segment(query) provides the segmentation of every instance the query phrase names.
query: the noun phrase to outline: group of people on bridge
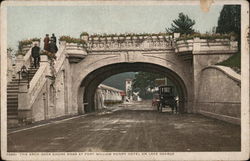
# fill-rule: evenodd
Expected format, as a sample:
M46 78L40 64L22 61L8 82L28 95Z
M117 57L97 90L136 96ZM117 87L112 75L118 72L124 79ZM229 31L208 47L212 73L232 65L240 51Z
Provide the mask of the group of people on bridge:
M44 39L44 48L45 52L48 52L53 54L54 56L55 54L58 50L58 48L56 44L57 40L57 39L53 33L51 37L49 37L49 34L46 34L46 37ZM40 60L40 46L39 48L38 44L34 44L34 47L32 47L31 54L31 55L33 59L33 67L37 68L39 66Z

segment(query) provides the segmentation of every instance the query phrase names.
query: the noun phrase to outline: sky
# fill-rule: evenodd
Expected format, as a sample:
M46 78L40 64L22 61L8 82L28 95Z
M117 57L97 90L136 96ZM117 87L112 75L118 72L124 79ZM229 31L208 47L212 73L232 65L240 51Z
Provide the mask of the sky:
M165 28L170 27L173 20L178 18L178 14L182 12L196 21L194 28L202 33L211 31L214 26L217 26L218 18L223 5L217 6L211 6L209 13L201 10L199 5L195 6L185 5L176 5L168 6L170 5L153 6L155 5L147 6L134 6L108 5L104 6L98 5L95 6L91 5L87 6L11 6L7 6L7 32L8 46L16 50L18 46L18 41L35 37L44 39L45 34L53 34L54 32L58 39L61 35L67 35L78 38L82 32L87 32L91 34L96 33L152 33L165 32Z

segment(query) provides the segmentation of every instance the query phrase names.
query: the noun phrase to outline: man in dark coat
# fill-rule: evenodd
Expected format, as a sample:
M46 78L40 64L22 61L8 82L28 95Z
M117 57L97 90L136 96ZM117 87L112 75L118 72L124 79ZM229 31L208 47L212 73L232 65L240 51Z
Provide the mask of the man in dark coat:
M49 42L50 38L49 40L49 34L46 34L46 37L44 39L44 50L49 51Z
M54 40L55 45L57 40L54 34L53 32L51 39L53 42Z
M58 49L54 41L51 40L49 44L49 52L53 53L54 55L58 50Z
M38 45L36 43L32 49L31 54L33 58L34 62L34 67L37 68L39 64L40 56L40 47L36 46Z

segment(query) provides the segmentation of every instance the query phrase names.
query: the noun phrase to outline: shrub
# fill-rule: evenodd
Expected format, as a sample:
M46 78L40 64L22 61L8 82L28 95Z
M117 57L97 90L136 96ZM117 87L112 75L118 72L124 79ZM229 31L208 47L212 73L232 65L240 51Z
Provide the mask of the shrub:
M33 39L28 39L19 41L18 49L21 50L22 50L22 48L26 45L31 45L33 41L40 41L40 39L38 38L31 38Z
M217 65L221 65L226 66L233 68L239 68L240 70L241 66L241 54L239 53L237 53L233 55L227 59L219 63L217 63Z
M62 36L58 39L61 41L66 41L68 43L74 43L81 44L85 46L87 45L85 41L81 39L77 38L73 38L69 36Z
M83 36L87 35L86 36L90 35L86 32L82 32L80 35L80 37Z
M32 40L28 39L30 40L23 40L19 41L18 49L21 51L24 46L27 45L31 45L32 44Z
M213 40L218 39L230 39L232 36L237 37L237 35L233 33L227 34L217 34L219 33L213 34L209 34L193 33L195 34L191 34L185 35L187 34L180 35L182 36L176 39L177 41L182 40L188 40L192 39L196 37L199 37L201 39Z

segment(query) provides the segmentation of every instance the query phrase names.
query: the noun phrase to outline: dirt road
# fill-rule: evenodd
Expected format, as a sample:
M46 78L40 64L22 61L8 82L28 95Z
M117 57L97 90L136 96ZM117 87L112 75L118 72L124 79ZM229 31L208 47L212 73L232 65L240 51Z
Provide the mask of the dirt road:
M167 112L159 113L146 104L124 105L118 108L112 108L103 112L83 116L69 120L63 121L58 121L47 125L13 133L8 134L8 152L57 152L61 151L65 152L80 151L122 151L126 152L145 151L169 151L174 151L178 152L183 151L240 151L240 126L238 126L212 119L196 114L171 114Z

